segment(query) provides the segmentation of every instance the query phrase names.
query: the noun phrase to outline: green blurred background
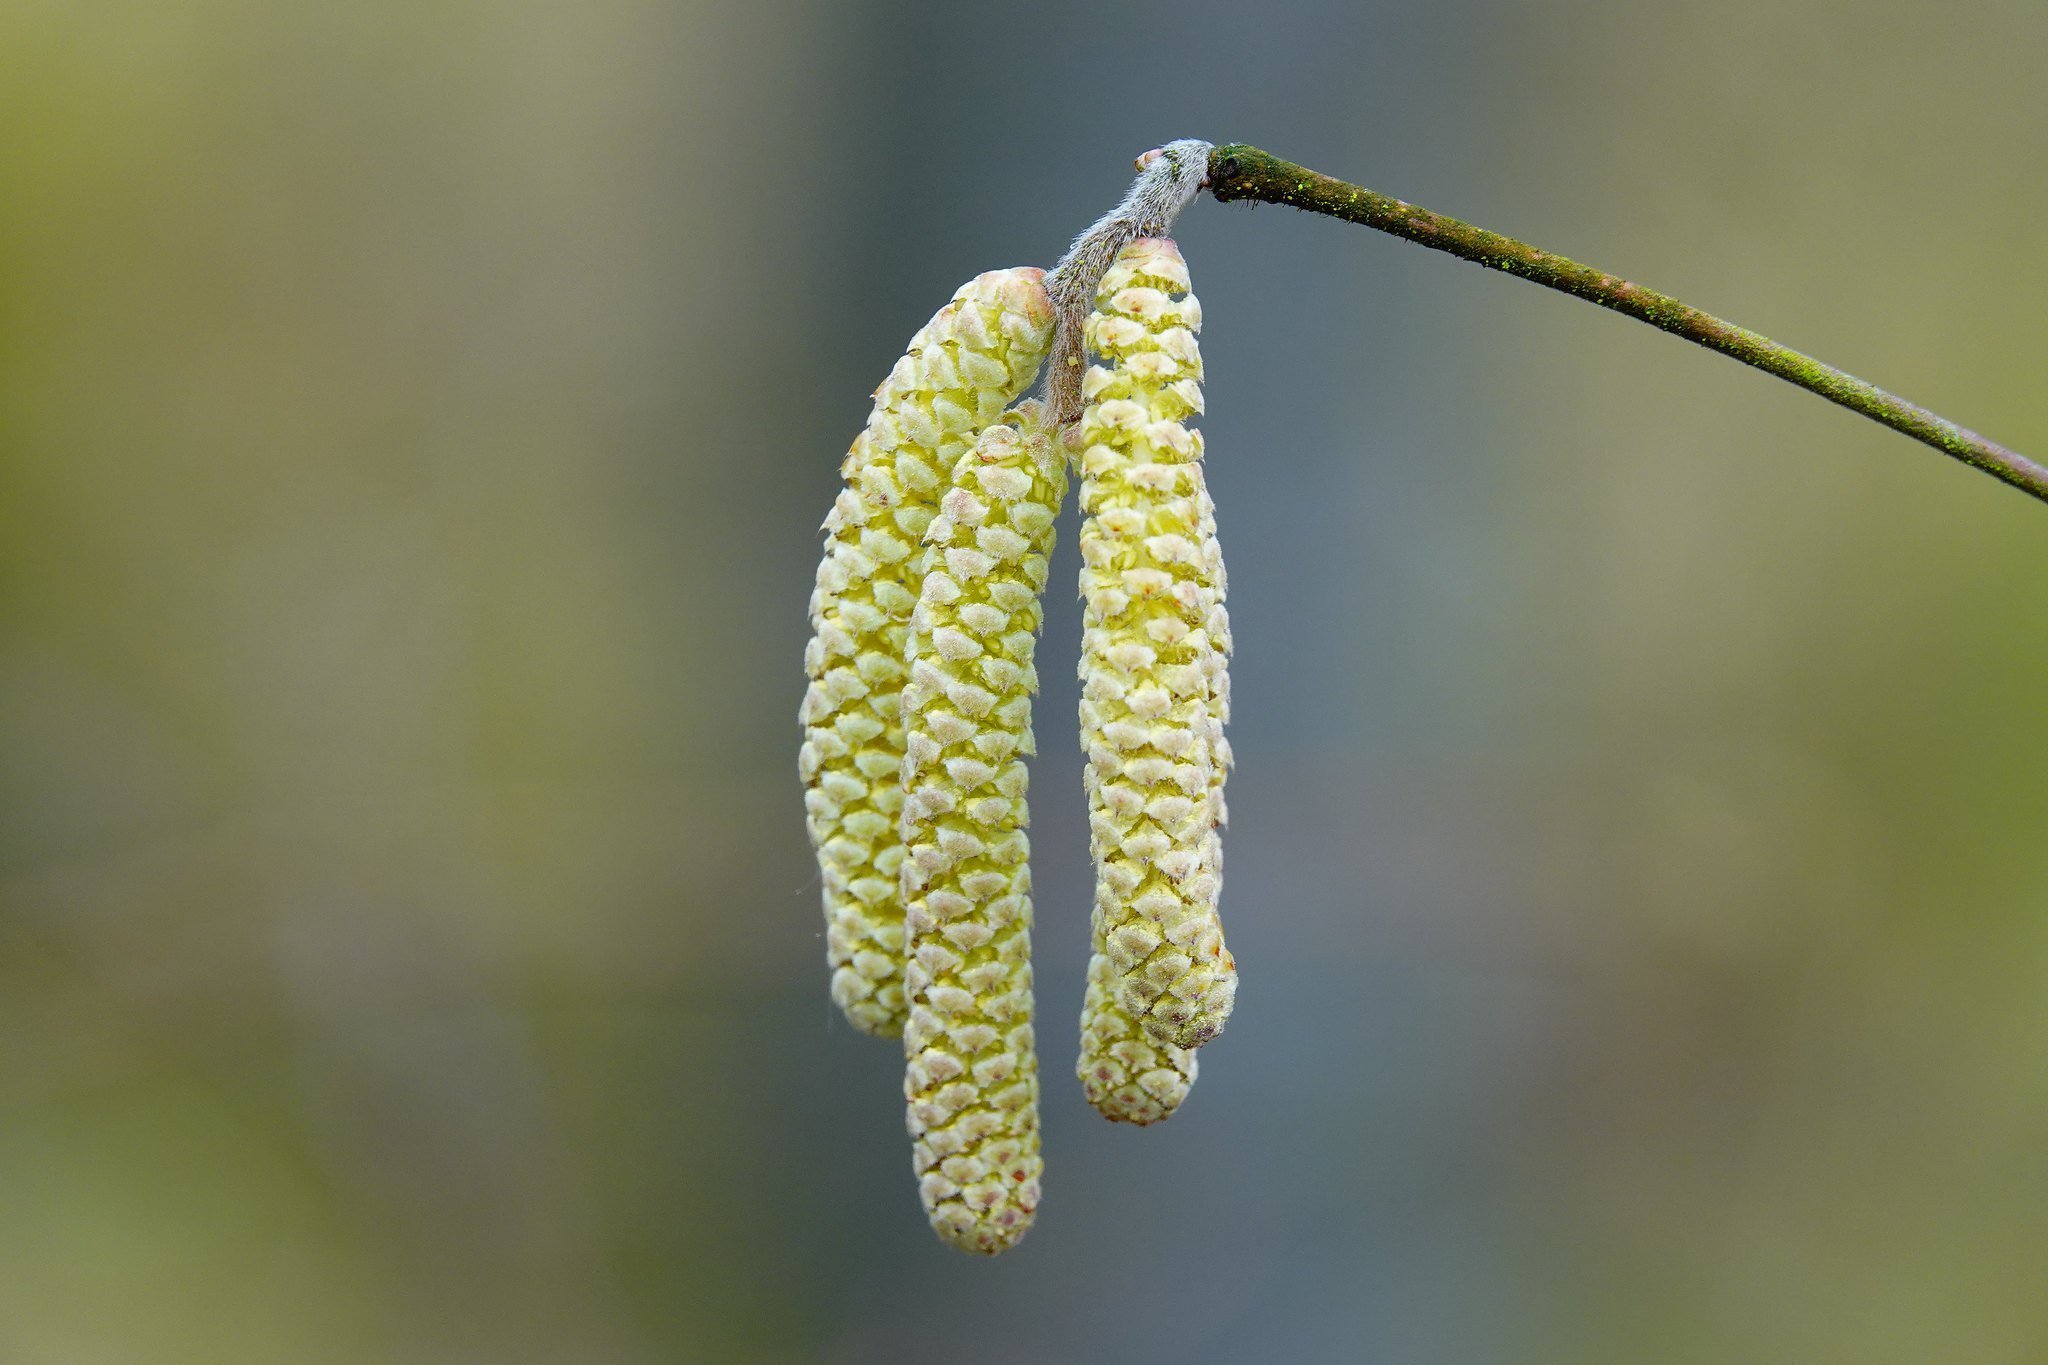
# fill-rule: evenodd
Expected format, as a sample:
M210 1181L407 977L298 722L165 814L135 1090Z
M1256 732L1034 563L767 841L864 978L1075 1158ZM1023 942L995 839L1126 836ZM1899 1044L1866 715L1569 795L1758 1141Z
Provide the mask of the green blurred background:
M1183 1114L1144 1133L1101 1124L1070 1081L1089 878L1072 727L1077 607L1053 596L1035 789L1048 1174L1041 1225L1013 1256L969 1263L927 1234L910 1179L894 1050L853 1035L830 1009L794 760L805 600L840 456L907 335L972 273L1050 259L1123 188L1131 155L1174 136L1240 139L1627 274L1810 350L2037 455L2048 452L2048 9L2036 0L1749 0L1709 4L740 3L4 3L0 25L0 1360L15 1365L828 1361L2041 1362L2048 1338L2048 510L1823 402L1598 310L1325 219L1198 202L1179 233L1208 314L1209 445L1239 648L1228 912L1244 990Z

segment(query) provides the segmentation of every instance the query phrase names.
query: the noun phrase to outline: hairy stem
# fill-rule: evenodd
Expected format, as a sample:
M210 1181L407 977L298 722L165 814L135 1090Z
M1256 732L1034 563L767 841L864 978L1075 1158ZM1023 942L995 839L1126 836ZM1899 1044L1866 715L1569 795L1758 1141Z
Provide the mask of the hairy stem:
M1045 279L1055 314L1055 332L1046 383L1051 425L1061 432L1080 420L1083 331L1099 281L1121 250L1139 237L1167 235L1178 217L1205 184L1214 147L1201 139L1182 139L1148 151L1136 159L1137 177L1121 202L1075 238L1073 244Z
M1298 166L1244 143L1216 146L1209 160L1208 188L1218 201L1246 200L1287 205L1363 225L1587 300L1729 356L1897 430L2048 503L2048 470L2014 451L1881 388L1680 301L1528 244Z

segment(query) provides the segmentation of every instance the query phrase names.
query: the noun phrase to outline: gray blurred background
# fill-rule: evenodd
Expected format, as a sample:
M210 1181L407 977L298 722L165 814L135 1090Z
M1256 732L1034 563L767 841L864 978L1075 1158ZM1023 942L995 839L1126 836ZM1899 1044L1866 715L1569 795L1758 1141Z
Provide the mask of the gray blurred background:
M1807 395L1594 308L1326 219L1198 201L1179 232L1208 316L1208 441L1239 644L1227 914L1244 990L1184 1112L1142 1133L1101 1123L1070 1080L1089 879L1073 724L1077 605L1052 597L1034 794L1048 1175L1040 1226L1014 1255L970 1263L927 1233L910 1177L895 1050L850 1033L831 1008L795 767L805 601L840 456L908 335L974 272L1051 259L1123 189L1132 155L1173 136L1245 141L1632 276L1812 351L2038 456L2048 453L2048 9L2035 0L1753 0L1693 5L539 3L10 2L0 7L0 1351L8 1365L616 1365L684 1361L2033 1362L2048 1348L2048 509Z

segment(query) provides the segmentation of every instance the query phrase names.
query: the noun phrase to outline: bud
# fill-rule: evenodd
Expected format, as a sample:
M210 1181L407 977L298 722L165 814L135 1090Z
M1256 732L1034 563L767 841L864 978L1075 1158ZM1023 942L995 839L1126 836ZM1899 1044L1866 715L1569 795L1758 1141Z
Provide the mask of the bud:
M939 1236L964 1251L994 1254L1014 1245L1029 1227L1039 1200L1041 1165L1033 1018L1025 756L1035 753L1029 713L1037 682L1033 661L1056 516L1066 487L1065 454L1043 428L1038 404L1028 402L1011 419L987 427L956 465L924 537L924 572L917 606L910 619L902 702L906 746L902 766L902 898L906 910L906 1117L924 1206Z
M1228 710L1226 585L1201 460L1203 439L1184 422L1202 411L1199 303L1189 294L1186 267L1172 241L1154 238L1131 243L1103 276L1086 330L1089 350L1109 363L1092 366L1083 379L1081 581L1084 610L1081 725L1097 881L1091 970L1079 1073L1096 1106L1110 1117L1145 1123L1170 1113L1194 1078L1191 1050L1220 1034L1233 1003L1237 976L1218 919L1224 779L1231 759L1222 729Z
M814 633L804 656L810 682L799 714L806 731L800 759L810 834L821 870L832 996L857 1029L880 1036L897 1036L903 1029L903 912L900 898L903 731L899 710L908 622L919 593L920 540L936 514L946 472L1031 381L1049 347L1052 317L1040 269L1020 268L987 273L970 282L920 331L875 394L871 416L841 465L845 484L824 524L828 542L809 607Z

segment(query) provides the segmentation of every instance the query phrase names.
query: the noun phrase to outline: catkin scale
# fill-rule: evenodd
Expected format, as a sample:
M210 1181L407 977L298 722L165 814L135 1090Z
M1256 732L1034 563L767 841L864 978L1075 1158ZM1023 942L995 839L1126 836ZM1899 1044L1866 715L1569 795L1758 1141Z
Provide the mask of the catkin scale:
M1152 237L1127 246L1103 277L1085 333L1088 349L1107 363L1091 366L1083 380L1081 586L1084 609L1081 732L1097 879L1091 960L1078 1072L1090 1101L1108 1117L1145 1124L1170 1115L1195 1077L1193 1052L1221 1032L1235 997L1236 973L1218 919L1224 779L1231 757L1221 731L1228 710L1226 586L1201 464L1202 440L1184 421L1202 411L1199 303L1189 294L1186 268L1173 242Z
M1020 268L986 273L969 282L913 337L908 350L875 393L871 416L842 463L844 486L824 524L828 541L809 606L814 633L804 656L809 683L799 714L806 732L799 759L810 835L820 867L832 996L855 1028L893 1038L904 1028L903 909L900 895L903 732L900 704L909 619L919 597L920 540L936 514L947 473L985 428L1031 383L1051 342L1052 316L1040 269Z
M950 486L926 532L925 571L907 642L908 677L901 694L906 740L902 774L902 893L906 916L905 1101L921 1197L935 1232L961 1250L993 1255L1015 1244L1031 1224L1040 1194L1038 1083L1033 1026L1025 756L1034 753L1029 711L1037 680L1033 662L1054 523L1066 483L1065 456L1040 424L1038 404L1024 404L1013 418L987 428L951 471Z

